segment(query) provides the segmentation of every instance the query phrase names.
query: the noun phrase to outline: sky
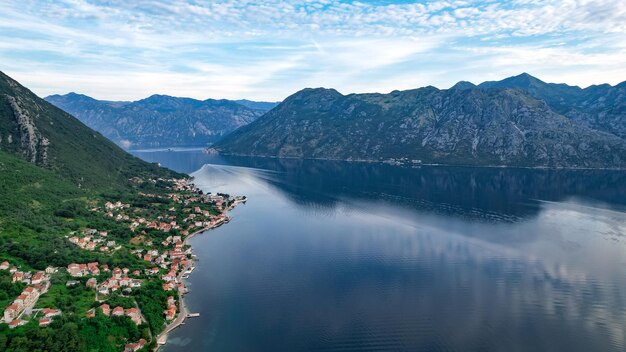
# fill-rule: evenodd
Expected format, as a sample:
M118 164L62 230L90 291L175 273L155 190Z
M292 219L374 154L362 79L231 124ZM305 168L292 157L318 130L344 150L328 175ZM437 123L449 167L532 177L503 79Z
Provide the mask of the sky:
M335 88L343 93L380 92L417 88L430 85L446 89L461 79L478 83L527 72L547 82L566 83L583 87L603 83L616 84L626 79L626 1L622 0L431 0L361 0L255 0L171 1L0 0L0 69L41 96L76 92L107 100L136 100L155 94L192 97L197 99L218 98L279 101L305 87Z

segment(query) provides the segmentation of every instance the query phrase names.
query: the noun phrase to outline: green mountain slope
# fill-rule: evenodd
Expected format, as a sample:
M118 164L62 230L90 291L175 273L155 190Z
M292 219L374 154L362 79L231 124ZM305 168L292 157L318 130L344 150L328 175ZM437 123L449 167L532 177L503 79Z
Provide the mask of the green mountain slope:
M0 71L0 150L17 155L28 161L54 171L63 178L70 181L74 184L89 188L118 187L123 186L130 177L147 173L168 175L172 173L153 164L147 163L127 153L99 133L92 130L72 116L42 99Z
M213 147L224 154L282 157L377 161L403 158L425 162L467 165L490 165L562 167L624 167L626 160L626 142L618 137L582 126L555 112L545 103L519 90L497 88L489 89L456 89L442 90L432 87L386 94L353 94L345 96L332 89L306 89L291 96L277 107L249 125L235 131Z
M185 200L211 214L219 213L212 203L191 201L202 193L191 186L177 187L186 180L173 181L168 178L185 176L133 157L73 117L41 99L12 79L0 73L0 211L0 262L6 262L17 270L16 274L0 269L0 312L4 313L0 322L0 351L48 351L52 352L87 351L122 351L127 344L146 340L146 351L156 346L155 336L166 327L163 311L167 306L167 298L176 294L166 292L162 285L161 276L146 273L154 264L137 256L134 251L145 251L156 243L163 252L162 241L169 236L180 236L192 229L183 222ZM104 265L113 268L125 268L139 286L128 291L126 287L104 295L87 286L87 276L71 276L66 267L74 263L97 263L103 270L99 274L93 271L88 275L100 284L112 277L111 271L104 272ZM129 316L108 317L95 309L103 303L128 309L137 308L143 319L133 322ZM147 223L163 221L164 216L183 226L162 231L148 228ZM41 326L42 308L52 308L61 313L47 326ZM92 244L92 249L70 241L69 236L78 236ZM123 202L125 206L114 210L106 207L107 202ZM138 229L131 224L144 218L144 225ZM30 303L19 303L25 291ZM86 233L99 237L87 240ZM114 216L107 211L123 212ZM149 236L148 244L142 240Z

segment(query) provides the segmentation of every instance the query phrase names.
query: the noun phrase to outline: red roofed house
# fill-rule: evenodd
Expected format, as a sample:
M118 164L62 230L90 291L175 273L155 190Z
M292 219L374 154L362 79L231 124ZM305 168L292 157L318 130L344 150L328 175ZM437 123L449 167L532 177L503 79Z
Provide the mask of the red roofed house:
M10 305L4 310L4 321L8 323L9 323L15 319L19 313L19 308L17 304L14 303Z
M34 274L31 279L31 284L35 285L36 284L40 284L44 278L44 272L38 272Z
M102 304L99 308L101 309L104 315L109 316L111 312L110 311L110 306L107 304Z
M140 342L134 343L126 344L124 350L124 352L133 352L137 351L141 349L145 346L146 342L145 338L138 341Z
M52 319L47 317L46 317L39 319L39 326L42 327L47 327L52 321Z
M129 317L135 324L140 325L141 323L141 317L137 308L130 308L125 311L125 315Z
M124 316L124 309L120 306L113 308L112 315L115 316Z

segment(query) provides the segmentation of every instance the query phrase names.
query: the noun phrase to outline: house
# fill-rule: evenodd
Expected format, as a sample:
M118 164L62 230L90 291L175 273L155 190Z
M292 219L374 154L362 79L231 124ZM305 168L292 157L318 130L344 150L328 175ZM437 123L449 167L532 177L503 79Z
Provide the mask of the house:
M120 306L113 308L112 315L115 316L124 316L124 309Z
M99 308L101 309L103 314L107 316L109 316L111 312L110 310L110 306L107 304L101 304Z
M47 317L44 317L39 320L39 326L42 327L46 327L50 325L52 321L52 319Z
M22 282L24 279L24 273L18 271L13 274L12 281L13 283L18 282Z
M135 343L126 344L124 350L124 352L134 352L139 350L143 348L146 344L147 343L145 339L140 339L139 342Z
M113 270L112 277L116 279L120 279L122 276L122 270L119 268L114 268Z
M173 320L175 316L176 312L176 309L174 308L170 308L164 311L164 312L166 320Z
M109 293L109 288L103 285L104 286L102 286L98 289L98 293L104 295L108 295Z
M82 276L80 265L75 263L74 263L67 265L67 270L70 275L74 277L77 277Z
M44 279L44 272L38 272L34 274L31 279L31 284L35 285L36 284L40 284Z
M44 316L45 317L51 318L52 317L61 315L61 311L57 309L45 308L44 307L41 311L41 312Z
M162 276L162 280L165 281L172 281L176 280L176 273L174 271L170 271L170 272Z
M10 305L4 310L4 316L3 314L4 320L5 322L9 323L15 319L19 313L20 309L17 304L14 303Z
M69 280L68 282L67 280L66 286L69 287L74 286L79 283L79 281L73 280Z
M140 325L141 323L141 317L137 308L130 308L125 310L125 315L129 317L136 325Z
M5 262L0 263L0 270L7 270L10 266L10 265L7 261L3 261Z
M17 306L21 308L25 306L27 304L28 300L28 296L22 293L13 301Z
M87 280L86 285L89 288L95 288L97 285L97 279L95 278L91 278Z
M24 325L29 322L24 320L19 319L15 319L8 324L10 329L12 329L22 325Z

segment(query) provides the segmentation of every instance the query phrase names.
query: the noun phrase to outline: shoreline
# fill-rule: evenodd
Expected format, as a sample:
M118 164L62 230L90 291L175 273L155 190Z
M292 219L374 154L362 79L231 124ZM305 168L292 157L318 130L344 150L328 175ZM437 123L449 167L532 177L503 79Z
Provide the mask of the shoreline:
M273 159L278 160L282 159L289 160L302 160L325 161L372 164L381 164L404 167L418 167L422 166L437 167L449 167L472 168L507 169L523 169L540 170L563 171L625 171L626 167L587 167L543 166L502 165L498 165L486 164L482 165L447 163L415 163L417 164L405 163L395 164L391 162L383 160L365 159L346 159L324 158L302 157L276 156L256 155L232 153L224 153L218 152L217 156L234 157L257 158Z
M161 346L166 345L169 334L182 325L186 319L188 314L187 307L184 300L184 296L187 292L187 287L183 284L184 289L182 293L179 289L178 292L178 304L179 312L176 318L171 323L167 324L164 330L155 337L156 345L153 350L155 352L159 350ZM220 227L229 222L232 218L228 216L228 212L234 209L239 203L245 203L245 200L236 200L221 214L225 216L225 220L214 225L203 228L190 234L183 239L183 244L187 245L189 240L201 234ZM180 283L184 283L184 279L183 277L188 270L193 267L196 261L192 247L192 257L189 264L181 270L177 277L177 281Z

